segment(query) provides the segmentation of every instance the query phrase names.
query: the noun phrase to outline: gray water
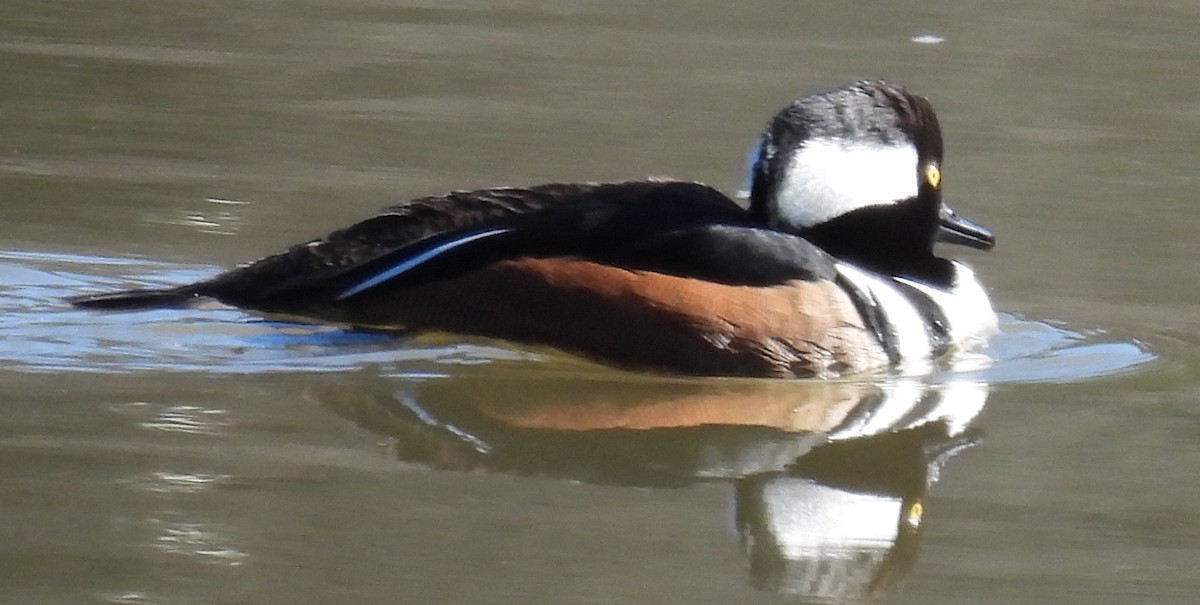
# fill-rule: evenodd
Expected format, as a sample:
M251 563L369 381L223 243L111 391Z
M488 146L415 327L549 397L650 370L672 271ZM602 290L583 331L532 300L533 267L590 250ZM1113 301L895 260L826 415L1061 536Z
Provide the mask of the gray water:
M692 3L684 7L628 2L507 3L292 0L50 3L16 0L0 8L0 457L0 603L1195 603L1200 593L1200 319L1195 160L1200 126L1200 9L1193 3ZM358 220L394 201L455 188L665 175L701 180L731 193L742 186L746 150L770 114L799 94L876 75L905 83L937 106L946 137L945 191L959 212L993 229L1001 243L989 254L965 253L1002 311L1002 330L985 354L924 377L862 379L828 383L673 379L617 372L549 352L465 339L407 339L275 323L232 310L100 314L69 309L61 297L119 287L185 283Z

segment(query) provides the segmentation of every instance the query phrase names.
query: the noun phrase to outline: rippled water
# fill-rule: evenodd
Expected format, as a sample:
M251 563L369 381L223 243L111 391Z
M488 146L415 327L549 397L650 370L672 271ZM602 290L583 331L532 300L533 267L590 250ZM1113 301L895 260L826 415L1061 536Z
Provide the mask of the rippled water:
M1195 149L1200 103L1191 69L1199 50L1200 13L1190 2L868 5L764 2L741 4L383 2L15 2L0 25L0 239L0 601L18 603L860 603L1194 603L1200 592L1200 364ZM742 186L745 149L770 114L798 94L867 75L893 78L932 98L947 136L946 188L956 210L998 233L996 251L968 256L1002 312L1001 332L983 354L925 376L876 376L824 382L665 378L615 371L552 352L449 337L406 338L274 322L228 309L98 313L71 309L61 297L130 286L186 283L349 223L399 199L461 187L661 175L699 179L730 192Z
M107 258L0 251L0 283L10 284L8 294L0 304L0 326L6 335L0 358L9 368L32 372L93 372L116 373L153 369L169 364L172 370L226 373L345 371L388 363L400 374L428 372L439 366L471 365L493 361L524 360L531 368L566 359L482 344L423 345L398 336L350 331L331 326L282 323L262 319L235 309L150 310L131 313L106 313L71 308L63 299L75 294L133 287L178 285L213 275L217 269ZM1078 332L1065 327L1003 315L1000 333L977 359L960 360L952 375L986 383L1055 381L1071 382L1129 371L1153 358L1139 343L1118 341L1097 330ZM117 276L95 275L97 268L105 268Z

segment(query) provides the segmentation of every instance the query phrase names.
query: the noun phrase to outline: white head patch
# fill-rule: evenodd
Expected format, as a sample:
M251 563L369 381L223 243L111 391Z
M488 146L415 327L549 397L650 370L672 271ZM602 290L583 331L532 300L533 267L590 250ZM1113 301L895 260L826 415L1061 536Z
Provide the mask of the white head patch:
M850 142L827 139L813 139L794 151L777 192L778 198L777 211L785 223L798 227L808 227L817 225L859 208L889 205L918 195L918 154L915 146L910 143L891 145L879 143Z

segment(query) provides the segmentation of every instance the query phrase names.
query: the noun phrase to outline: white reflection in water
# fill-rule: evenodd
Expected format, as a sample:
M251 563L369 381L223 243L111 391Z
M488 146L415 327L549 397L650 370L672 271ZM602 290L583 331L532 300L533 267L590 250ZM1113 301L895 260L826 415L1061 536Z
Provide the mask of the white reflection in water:
M899 529L897 521L902 515L902 498L863 492L853 492L821 485L816 482L787 478L770 482L764 489L762 496L767 512L765 516L772 524L770 531L777 541L780 552L787 559L792 560L815 556L825 559L843 554L848 557L856 556L864 549L890 549L896 540Z
M244 217L237 207L248 205L249 202L216 198L208 198L204 201L214 205L205 207L199 210L181 212L165 216L150 213L144 218L147 222L168 225L176 225L191 228L198 232L222 235L234 235L238 233L244 224Z
M133 591L107 594L102 596L102 600L107 603L114 603L120 605L149 605L164 602L160 599L156 599L146 592Z
M135 486L143 491L168 494L185 494L196 493L207 489L218 483L226 481L231 477L229 475L196 473L179 473L163 471L158 471L132 481Z
M152 522L159 527L160 532L155 541L155 547L167 553L196 557L208 563L232 566L240 566L249 555L233 546L228 538L222 535L219 530L210 524L195 522L172 522L154 518Z
M139 423L142 427L156 430L194 434L215 435L221 434L224 429L234 424L227 410L209 408L191 405L172 405L160 408L153 418Z

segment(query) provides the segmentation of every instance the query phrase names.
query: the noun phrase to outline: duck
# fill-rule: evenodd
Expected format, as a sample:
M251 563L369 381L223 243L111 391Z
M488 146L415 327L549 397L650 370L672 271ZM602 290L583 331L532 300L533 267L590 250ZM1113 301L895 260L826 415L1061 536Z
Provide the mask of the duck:
M998 323L985 289L968 264L936 255L937 242L988 251L996 243L991 231L956 214L942 199L943 138L930 100L884 80L862 80L800 97L772 117L753 148L748 205L700 182L662 178L461 190L405 201L362 221L202 281L174 287L81 295L68 300L77 307L104 311L223 304L290 321L317 322L405 334L448 333L560 350L624 369L694 376L828 378L868 372L929 367L932 360L983 347Z

